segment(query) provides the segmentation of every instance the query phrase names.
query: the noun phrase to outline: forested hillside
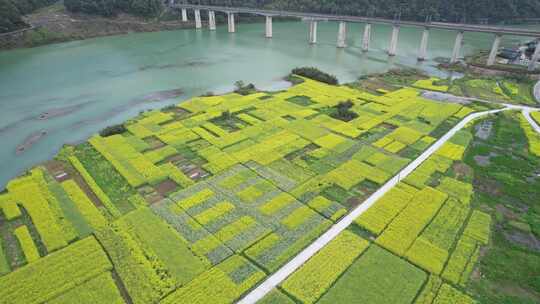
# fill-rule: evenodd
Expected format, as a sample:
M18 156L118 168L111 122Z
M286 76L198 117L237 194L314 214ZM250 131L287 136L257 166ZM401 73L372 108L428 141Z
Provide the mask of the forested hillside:
M432 16L432 21L463 22L476 23L487 19L491 23L523 18L538 18L540 14L540 1L536 0L327 0L323 1L317 0L193 0L187 2L204 4L261 7L275 9L320 12L322 13L385 17L392 18L401 11L401 19L423 21L428 16ZM113 16L121 12L146 17L153 17L159 14L163 8L162 0L64 0L65 5L68 11L106 16ZM7 32L24 26L21 16L30 12L35 9L54 2L54 0L0 0L0 32Z
M152 17L157 15L163 8L161 0L64 0L64 2L66 9L72 12L77 12L91 14L97 14L105 16L112 16L122 12L147 17Z
M413 20L425 20L426 16L431 15L433 21L466 22L477 22L481 19L489 18L489 23L518 18L538 18L540 14L540 1L536 0L327 0L323 1L317 0L202 0L201 3L209 4L238 5L293 10L366 16L392 17L401 10L402 19ZM200 3L192 0L191 3Z
M161 0L64 0L64 4L67 10L74 13L82 13L99 15L104 16L113 16L122 12L145 17L153 17L160 13L163 9ZM57 2L57 0L0 0L0 33L12 31L24 27L25 25L22 19L22 16L31 12L38 8Z
M38 8L46 6L57 1L54 0L0 0L0 33L15 30L25 26L21 16L29 13Z

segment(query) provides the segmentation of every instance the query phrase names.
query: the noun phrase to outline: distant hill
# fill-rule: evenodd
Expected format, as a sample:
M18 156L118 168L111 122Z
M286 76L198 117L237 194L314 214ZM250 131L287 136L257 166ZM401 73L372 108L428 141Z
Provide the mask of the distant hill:
M107 17L116 15L122 13L126 13L137 16L148 17L153 17L158 15L163 9L162 0L64 0L63 3L68 11L74 13L81 13L93 15L98 15ZM52 4L59 1L55 0L0 0L0 33L13 31L27 26L23 20L23 16L29 14L35 10Z
M307 11L336 14L345 14L363 16L375 16L392 18L401 11L401 18L407 20L416 20L423 21L426 17L431 15L433 21L463 22L478 23L486 20L493 23L520 18L538 18L540 14L540 1L536 0L327 0L323 1L317 0L202 0L201 3L210 4L238 5L256 7L264 7L277 9ZM187 1L193 3L199 3L199 1Z
M399 14L403 20L412 20L423 21L429 16L435 21L478 23L484 22L495 23L517 19L536 18L540 15L540 1L536 0L324 0L200 0L194 1L186 1L196 4L225 5L259 7L273 9L318 12L322 13L385 17L390 19ZM112 16L122 13L126 13L147 18L159 15L163 9L163 0L64 0L64 4L67 10L74 13L81 13L105 16ZM0 33L16 30L25 26L22 16L29 13L38 8L51 4L54 0L0 0Z

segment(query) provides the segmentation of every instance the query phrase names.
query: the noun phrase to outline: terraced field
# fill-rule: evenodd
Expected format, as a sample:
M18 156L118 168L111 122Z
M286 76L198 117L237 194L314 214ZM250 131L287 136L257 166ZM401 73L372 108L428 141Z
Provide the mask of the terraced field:
M300 83L283 92L199 97L161 111L148 112L126 123L127 132L106 137L96 135L83 144L64 148L55 159L10 182L5 193L0 194L0 274L0 303L232 303L283 265L398 172L469 113L488 109L478 104L464 105L431 101L420 97L420 89L409 87L374 94L344 86L331 86L304 78ZM476 301L464 290L482 250L490 239L491 215L471 206L472 184L453 173L473 137L470 131L462 131L358 219L353 227L344 232L261 302L266 303L361 303L472 303Z

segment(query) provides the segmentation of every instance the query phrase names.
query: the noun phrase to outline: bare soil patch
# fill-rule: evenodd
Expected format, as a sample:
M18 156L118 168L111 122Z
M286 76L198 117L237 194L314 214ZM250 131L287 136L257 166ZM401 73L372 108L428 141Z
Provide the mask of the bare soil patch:
M144 140L146 143L150 145L150 148L146 150L148 151L155 150L161 148L165 146L166 144L164 143L159 139L155 136L149 136L151 137L144 138Z
M489 194L492 196L499 196L503 193L500 189L500 187L496 181L490 180L483 178L478 177L480 178L475 178L474 182L474 188L479 191L482 192Z
M61 161L56 160L52 160L45 163L44 165L48 172L59 182L70 179L74 180L81 189L94 204L97 208L103 207L103 203L98 198L78 172L69 165Z
M160 183L154 187L157 192L158 193L162 196L166 196L171 193L175 191L178 187L176 183L173 181L169 179L166 180Z
M472 177L473 173L473 171L471 167L466 164L462 162L460 162L454 164L453 169L455 173L457 178L463 178Z
M516 220L520 217L511 210L505 206L501 204L499 204L495 207L496 209L496 210L505 216L505 218L512 220Z
M540 241L536 237L529 233L525 233L517 230L514 230L510 232L503 232L504 237L510 242L519 245L523 246L531 250L538 252L540 252Z

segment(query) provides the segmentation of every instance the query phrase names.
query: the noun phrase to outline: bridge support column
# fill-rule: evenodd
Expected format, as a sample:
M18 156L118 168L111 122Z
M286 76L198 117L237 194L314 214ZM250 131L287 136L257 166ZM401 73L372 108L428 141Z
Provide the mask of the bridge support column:
M208 11L208 21L209 29L212 30L216 30L215 12L213 11Z
M393 28L392 33L389 50L388 51L388 55L390 56L394 56L396 55L398 42L400 28L399 25L394 25Z
M368 23L365 25L363 38L362 45L362 51L364 52L368 52L371 38L371 25L372 24Z
M310 21L309 30L309 43L312 44L316 44L317 42L317 21L313 20Z
M529 64L528 69L530 71L534 71L536 67L537 62L540 60L540 39L537 40L537 45L534 53Z
M235 33L235 18L234 13L230 12L228 14L227 12L228 18L228 32L231 33Z
M489 55L487 63L487 66L491 66L495 64L496 57L497 55L501 40L502 36L503 35L496 34L495 39L493 43L492 48Z
M461 52L462 43L463 39L464 32L461 31L457 34L452 55L450 63L454 63L457 62Z
M182 20L183 22L187 22L188 20L187 14L187 10L184 8L182 8Z
M427 56L427 51L429 36L429 28L426 27L423 32L421 43L419 51L418 59L419 61L423 61L426 60Z
M265 37L268 38L272 38L273 36L273 29L272 16L266 16L266 20Z
M341 21L340 23L339 21L339 28L338 32L337 47L340 48L345 48L346 46L346 22Z
M202 24L201 19L200 10L196 9L195 11L194 9L195 19L195 25L196 29L198 29L202 28Z

